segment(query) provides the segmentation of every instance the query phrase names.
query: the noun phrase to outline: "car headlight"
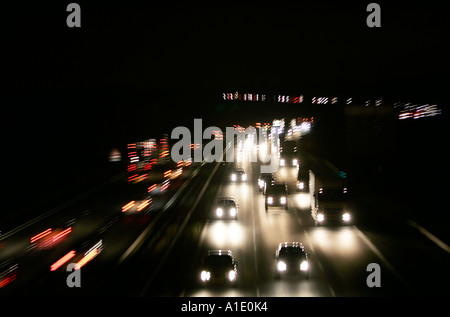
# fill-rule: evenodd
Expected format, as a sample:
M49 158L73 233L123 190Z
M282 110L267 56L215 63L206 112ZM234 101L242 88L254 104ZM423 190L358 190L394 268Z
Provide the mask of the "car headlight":
M247 179L247 175L245 174L243 174L241 178L243 180L241 181L246 181Z
M216 212L217 216L221 217L223 214L223 209L221 208L217 208Z
M298 187L300 190L304 189L304 182L298 182Z
M268 204L272 204L273 202L273 197L269 197L268 196L267 201Z
M234 181L236 181L236 174L232 174L231 176L231 180Z
M350 221L351 217L349 213L348 214L347 212L343 214L342 217L343 221L347 221L346 222Z
M303 271L307 271L309 267L309 263L305 260L306 261L302 261L300 265L300 270Z
M298 165L298 160L297 159L293 159L292 164L294 165Z
M230 216L234 217L235 215L236 217L236 212L237 212L236 208L231 208L230 211Z
M211 277L211 273L208 271L202 271L201 274L201 280L204 281L209 281Z
M284 261L280 261L277 263L277 267L278 271L286 271L287 268L286 263L282 262Z
M284 196L280 198L281 205L282 204L286 204L286 196L285 198Z
M320 222L324 221L324 214L320 213L317 215L317 221Z
M285 161L286 160L282 159L280 161L280 166L284 166L285 165Z
M232 271L229 271L228 275L228 279L232 282L233 281L236 279L236 272L234 270L230 270Z

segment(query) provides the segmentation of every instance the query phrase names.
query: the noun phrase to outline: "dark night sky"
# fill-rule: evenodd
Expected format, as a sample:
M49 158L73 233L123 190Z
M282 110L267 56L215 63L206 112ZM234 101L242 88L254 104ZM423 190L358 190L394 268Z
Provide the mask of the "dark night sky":
M366 26L366 6L371 1L349 2L304 1L280 3L261 2L258 6L230 4L211 5L207 3L172 3L165 5L134 3L78 1L81 6L82 28L70 29L65 24L68 2L54 4L35 2L14 4L3 9L3 45L5 52L3 77L7 79L3 120L8 123L3 128L9 144L25 137L33 149L42 153L52 147L38 140L48 140L53 147L67 139L79 148L80 158L86 150L102 159L109 147L171 131L173 126L191 122L193 117L207 118L219 114L226 117L226 112L217 112L223 91L316 95L387 96L407 101L416 98L438 103L444 100L449 69L448 20L442 1L402 2L380 1L382 27L374 30ZM258 105L248 113L271 113L271 105Z

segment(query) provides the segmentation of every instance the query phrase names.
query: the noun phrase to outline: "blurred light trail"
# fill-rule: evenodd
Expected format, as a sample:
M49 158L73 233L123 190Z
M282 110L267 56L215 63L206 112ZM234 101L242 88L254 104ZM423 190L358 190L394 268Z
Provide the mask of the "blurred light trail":
M72 250L57 261L53 264L51 266L50 270L53 271L57 270L60 267L64 264L69 260L74 257L76 253L74 252L76 251Z

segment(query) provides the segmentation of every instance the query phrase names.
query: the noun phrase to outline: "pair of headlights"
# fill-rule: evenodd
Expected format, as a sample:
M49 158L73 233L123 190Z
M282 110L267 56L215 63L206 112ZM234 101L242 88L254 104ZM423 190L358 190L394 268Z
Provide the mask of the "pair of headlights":
M206 282L210 280L211 278L211 272L205 270L201 272L201 276L200 277L203 282ZM231 282L235 281L237 276L236 272L234 270L230 270L227 275L228 280Z
M236 207L235 209L234 207L229 209L230 215L232 217L236 216L237 212ZM216 213L218 217L222 217L224 213L223 209L221 208L217 208L216 211Z
M349 222L351 219L350 213L346 212L342 214L342 220L346 222ZM317 221L319 222L323 222L325 219L325 215L321 213L320 212L317 216Z
M232 174L231 176L231 180L233 181L237 181L238 177L236 174ZM247 179L247 175L246 174L242 174L241 176L241 180L244 181L248 180Z
M274 201L273 197L269 196L268 198L267 196L267 203L269 204L273 204L274 202ZM286 204L287 200L285 196L282 196L280 199L280 203L282 204Z
M280 159L280 166L284 166L286 163L285 159ZM297 159L293 159L292 161L292 165L296 166L298 165L298 161Z
M277 266L278 271L282 272L287 270L287 267L286 263L282 261L278 261ZM309 267L309 263L305 260L300 263L299 268L302 271L307 271Z

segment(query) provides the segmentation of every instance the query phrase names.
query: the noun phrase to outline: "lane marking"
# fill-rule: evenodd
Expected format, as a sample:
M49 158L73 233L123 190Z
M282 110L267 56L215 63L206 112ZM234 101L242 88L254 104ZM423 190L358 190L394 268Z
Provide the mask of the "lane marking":
M376 255L383 263L397 278L403 285L405 287L409 290L412 291L412 289L405 279L401 276L398 272L381 252L371 241L360 229L355 226L353 226L354 229L356 233L363 241Z
M450 253L450 247L444 242L432 234L427 230L417 223L411 220L410 220L406 223L410 226L416 229L421 233L427 238L430 240L443 250L448 253Z

